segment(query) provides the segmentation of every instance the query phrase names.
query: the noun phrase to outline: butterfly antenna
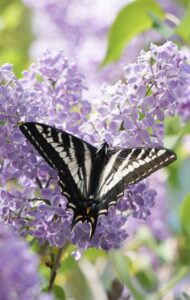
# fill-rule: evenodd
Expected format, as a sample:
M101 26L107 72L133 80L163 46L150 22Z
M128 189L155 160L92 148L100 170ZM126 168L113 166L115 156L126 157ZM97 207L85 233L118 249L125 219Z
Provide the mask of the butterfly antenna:
M99 139L100 144L102 144L102 139L99 133L92 122L90 122L90 123L97 135Z

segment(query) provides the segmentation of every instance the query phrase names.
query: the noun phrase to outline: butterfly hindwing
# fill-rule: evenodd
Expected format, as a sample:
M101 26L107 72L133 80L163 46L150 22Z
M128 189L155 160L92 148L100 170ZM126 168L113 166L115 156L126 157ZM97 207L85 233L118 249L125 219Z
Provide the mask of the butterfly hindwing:
M99 202L99 214L107 214L108 208L111 206L116 204L118 200L122 197L124 191L128 185L137 183L150 175L159 169L168 165L172 162L176 160L176 156L174 152L168 149L164 148L134 148L132 149L127 149L115 151L111 151L109 159L107 164L102 171L100 176L99 183L97 188L95 197Z

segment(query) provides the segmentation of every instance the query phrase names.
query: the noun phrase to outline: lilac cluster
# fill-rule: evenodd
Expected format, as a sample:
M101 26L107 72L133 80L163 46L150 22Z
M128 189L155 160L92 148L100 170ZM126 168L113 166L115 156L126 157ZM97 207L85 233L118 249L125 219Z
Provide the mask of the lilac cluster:
M161 46L151 45L149 52L142 51L137 63L129 64L125 69L125 81L118 81L116 84L111 86L105 85L98 100L96 100L96 112L91 118L95 130L93 135L84 137L91 143L97 143L100 138L105 139L112 147L121 147L126 148L142 146L162 146L164 134L164 120L166 116L170 116L179 115L183 121L188 121L187 115L189 114L188 106L181 109L183 101L190 102L186 96L190 86L190 68L183 53L177 50L177 46L170 41ZM147 181L128 188L127 192L123 199L118 203L117 208L120 211L131 212L132 216L142 220L147 218L151 213L151 208L154 206L156 193L154 189L150 188ZM168 234L168 231L163 228L160 223L164 215L160 216L160 210L155 208L155 213L149 221L150 226L158 239L162 238ZM163 191L162 195L158 195L157 207L158 206L163 208L164 200L164 189L161 177L153 186L153 188L159 185L161 188L159 192ZM84 123L80 130L87 131L88 123ZM161 196L162 201L159 200Z
M179 91L178 96L177 110L178 114L182 117L183 123L188 122L190 119L190 87L188 84L186 88L186 89Z
M163 169L158 172L154 174L150 177L149 182L150 186L157 191L156 199L154 208L152 210L150 215L147 219L147 225L150 229L151 230L153 235L158 241L162 240L166 240L170 235L170 230L168 224L168 211L169 207L167 199L167 188L166 184L167 180L167 173Z
M115 212L107 218L103 218L95 236L93 240L89 243L89 229L86 223L76 229L72 236L71 233L71 222L73 213L66 209L66 199L61 195L61 191L57 184L57 173L49 167L25 138L19 130L18 125L23 121L37 121L56 126L71 132L83 138L84 133L80 129L81 124L86 122L91 111L91 103L82 97L82 92L84 88L82 78L76 69L75 65L68 62L60 51L51 53L46 52L38 62L30 67L29 71L25 71L22 79L17 80L11 69L10 65L3 66L0 71L0 88L1 92L0 101L2 126L0 128L0 133L1 172L0 176L1 186L0 192L1 196L1 202L0 209L2 217L4 221L13 225L23 235L30 234L38 239L42 242L48 240L51 245L62 246L69 240L81 247L92 246L99 246L105 249L109 249L113 247L119 247L121 242L125 239L127 235L126 230L121 228L127 218L118 216Z
M66 60L61 52L46 52L38 62L30 67L29 71L25 71L22 79L17 80L9 65L3 66L0 70L0 117L2 124L0 128L0 139L1 171L0 175L1 189L1 198L0 211L4 221L13 225L23 235L28 233L37 238L42 242L49 241L50 245L62 246L70 240L81 248L93 246L108 250L120 247L128 235L125 224L130 222L129 215L137 219L146 219L150 214L155 198L156 192L148 187L148 183L141 183L128 189L124 197L115 209L110 209L108 216L100 217L96 231L91 241L89 241L89 224L79 224L71 235L71 229L72 211L66 209L66 200L62 195L56 179L57 173L49 167L26 140L18 128L18 124L22 121L40 121L71 132L99 146L101 140L106 139L111 146L129 147L134 146L149 146L162 143L165 114L174 114L178 105L176 100L179 92L184 90L189 83L189 69L183 56L172 43L169 42L159 48L152 44L150 52L142 53L137 64L129 65L125 70L126 82L120 82L104 89L100 101L90 102L82 97L82 93L85 87L81 76L77 71L76 66ZM96 129L93 133L93 124Z
M121 65L117 64L117 68L111 68L109 67L104 70L100 70L99 66L105 54L107 45L106 38L108 31L108 29L114 19L116 13L126 4L126 0L120 0L116 1L112 0L108 2L99 0L95 2L82 0L82 1L73 0L67 1L58 0L54 1L49 0L45 1L36 2L29 0L22 0L26 5L34 9L33 20L33 29L36 36L36 41L32 44L31 53L32 58L37 57L46 49L63 49L64 53L71 59L74 59L86 78L88 85L94 86L94 91L97 89L103 78L112 79L118 77L122 70ZM44 26L44 22L48 24L48 29Z
M30 251L26 243L19 238L10 226L0 223L0 245L1 267L0 281L1 297L2 300L42 300L54 300L50 295L42 294L40 296L40 287L41 281L40 277L37 272L38 268L38 259L36 255Z
M105 138L110 145L124 147L130 147L162 145L164 133L164 120L166 116L174 116L176 113L180 115L182 119L187 121L188 109L190 102L186 96L186 90L189 90L190 84L190 68L183 53L177 50L177 46L169 41L161 46L151 45L149 52L142 51L138 59L137 63L130 64L125 67L124 77L125 81L119 81L112 86L106 85L103 88L99 100L96 101L96 113L93 117L92 121L97 131L91 137L93 143L99 139L98 134ZM188 104L181 109L185 100ZM83 124L84 132L88 125Z
M30 144L26 142L25 138L18 128L19 123L25 121L38 121L48 123L75 133L80 133L79 128L80 124L85 120L91 110L91 106L89 102L82 98L82 91L84 90L83 79L76 69L76 65L67 61L61 52L56 52L50 53L46 52L43 56L36 64L31 66L29 71L25 71L22 79L18 80L13 73L10 65L5 65L0 68L0 118L1 122L0 131L0 146L1 168L0 178L1 186L1 201L0 210L4 220L18 228L22 234L26 234L26 228L30 227L31 233L38 237L40 229L45 233L45 238L51 241L56 234L55 240L52 244L61 244L56 241L60 233L56 231L56 222L51 222L55 214L59 216L64 214L65 201L61 195L61 191L57 186L54 190L54 183L57 173L48 166L43 160L39 158L36 152ZM46 205L46 212L44 209L45 202L41 201L35 201L36 197L36 192L41 199L49 196L52 206ZM71 215L69 212L66 212L66 220L69 227ZM66 241L62 235L62 244ZM36 228L35 233L32 231L32 227ZM54 224L54 229L50 227ZM61 210L60 205L64 207ZM43 213L39 214L42 209Z
M87 83L91 86L90 93L96 95L97 90L102 81L113 82L121 77L123 65L129 62L135 61L141 49L146 46L152 41L163 41L163 37L158 32L152 30L144 33L133 39L126 49L122 60L102 68L99 67L104 57L106 52L108 31L118 12L130 1L123 0L95 1L97 2L83 0L79 1L75 0L66 1L58 0L54 1L50 0L42 1L23 0L24 4L33 9L33 28L36 39L33 43L30 51L32 58L37 57L46 49L63 49L65 54L70 58L74 59L87 79ZM166 13L168 12L175 17L182 14L181 7L171 0L160 0L158 1ZM44 22L48 24L48 29L44 26Z

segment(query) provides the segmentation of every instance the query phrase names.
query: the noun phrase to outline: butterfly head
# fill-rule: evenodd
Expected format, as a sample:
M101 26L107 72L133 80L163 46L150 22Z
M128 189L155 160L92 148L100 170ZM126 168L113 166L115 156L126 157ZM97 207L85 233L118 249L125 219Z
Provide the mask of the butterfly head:
M103 144L102 142L102 144L98 149L96 153L99 158L103 157L105 158L106 156L106 159L109 155L109 146L107 142L105 140Z

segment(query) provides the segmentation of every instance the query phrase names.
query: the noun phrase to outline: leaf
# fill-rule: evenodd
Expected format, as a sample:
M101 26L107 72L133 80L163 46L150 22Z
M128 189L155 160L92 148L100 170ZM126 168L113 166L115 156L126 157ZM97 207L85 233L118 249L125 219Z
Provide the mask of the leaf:
M136 275L137 278L144 290L145 288L146 292L153 292L158 289L158 283L156 275L151 268L146 267L146 269L143 269L139 271Z
M188 236L190 237L190 192L184 199L182 205L181 203L180 212L180 219L183 229Z
M159 32L161 36L162 36L166 39L172 38L171 37L174 33L174 29L170 27L154 14L155 13L150 12L149 14L152 19L153 23L152 27L158 32Z
M22 4L20 0L16 0L8 1L3 0L4 5L1 6L2 2L0 5L1 10L0 21L0 65L8 62L14 65L14 70L16 74L20 76L22 70L26 68L29 62L28 51L30 44L32 40L32 36L30 20L30 14L26 7Z
M183 299L181 300L190 300L190 294L189 296L186 292L182 292Z
M154 15L162 19L164 17L164 13L160 6L156 1L152 0L137 0L127 5L120 11L113 24L110 30L109 34L108 43L108 47L106 55L102 63L102 66L110 62L118 60L122 54L124 48L130 40L139 34L151 28L154 22L150 16L150 13L154 13Z
M6 25L6 29L9 30L14 30L15 27L19 26L20 22L21 19L24 12L24 7L22 6L17 2L15 3L13 3L6 8L3 12L2 14L2 18L4 21ZM14 19L13 17L14 14Z
M176 27L175 32L178 35L183 38L186 43L190 42L190 9L189 9L182 20L181 20L180 24Z
M129 273L131 273L130 270L131 263L128 257L121 254L122 253L116 252L112 260L116 271L118 275L120 280L126 285L129 290L131 294L135 299L136 300L140 300L145 299L144 295L138 290L133 281L133 276Z
M88 285L88 290L90 291L91 295L90 299L99 300L99 299L103 300L107 300L107 295L103 285L103 283L95 266L87 260L85 259L81 259L79 262L79 266L85 278Z
M62 261L62 262L57 274L56 279L56 283L60 286L64 285L67 298L70 298L79 300L83 300L92 299L92 295L90 290L86 281L86 279L80 269L79 264L74 258L73 256L69 255Z
M148 297L145 298L148 300L159 300L166 299L167 296L166 296L169 292L174 291L175 287L181 283L186 277L189 272L189 266L183 266L180 268L178 267L176 274L168 281L161 286L156 293L153 294Z
M55 296L56 300L65 300L66 298L65 293L62 287L58 286L59 285L54 285L53 288L53 293Z
M97 258L102 257L106 257L105 251L104 251L100 249L94 248L90 248L86 250L84 254L84 257L88 259L89 261L94 262L95 262Z
M5 1L1 0L0 3L0 14L3 10L3 9L15 1L16 0L3 0Z

